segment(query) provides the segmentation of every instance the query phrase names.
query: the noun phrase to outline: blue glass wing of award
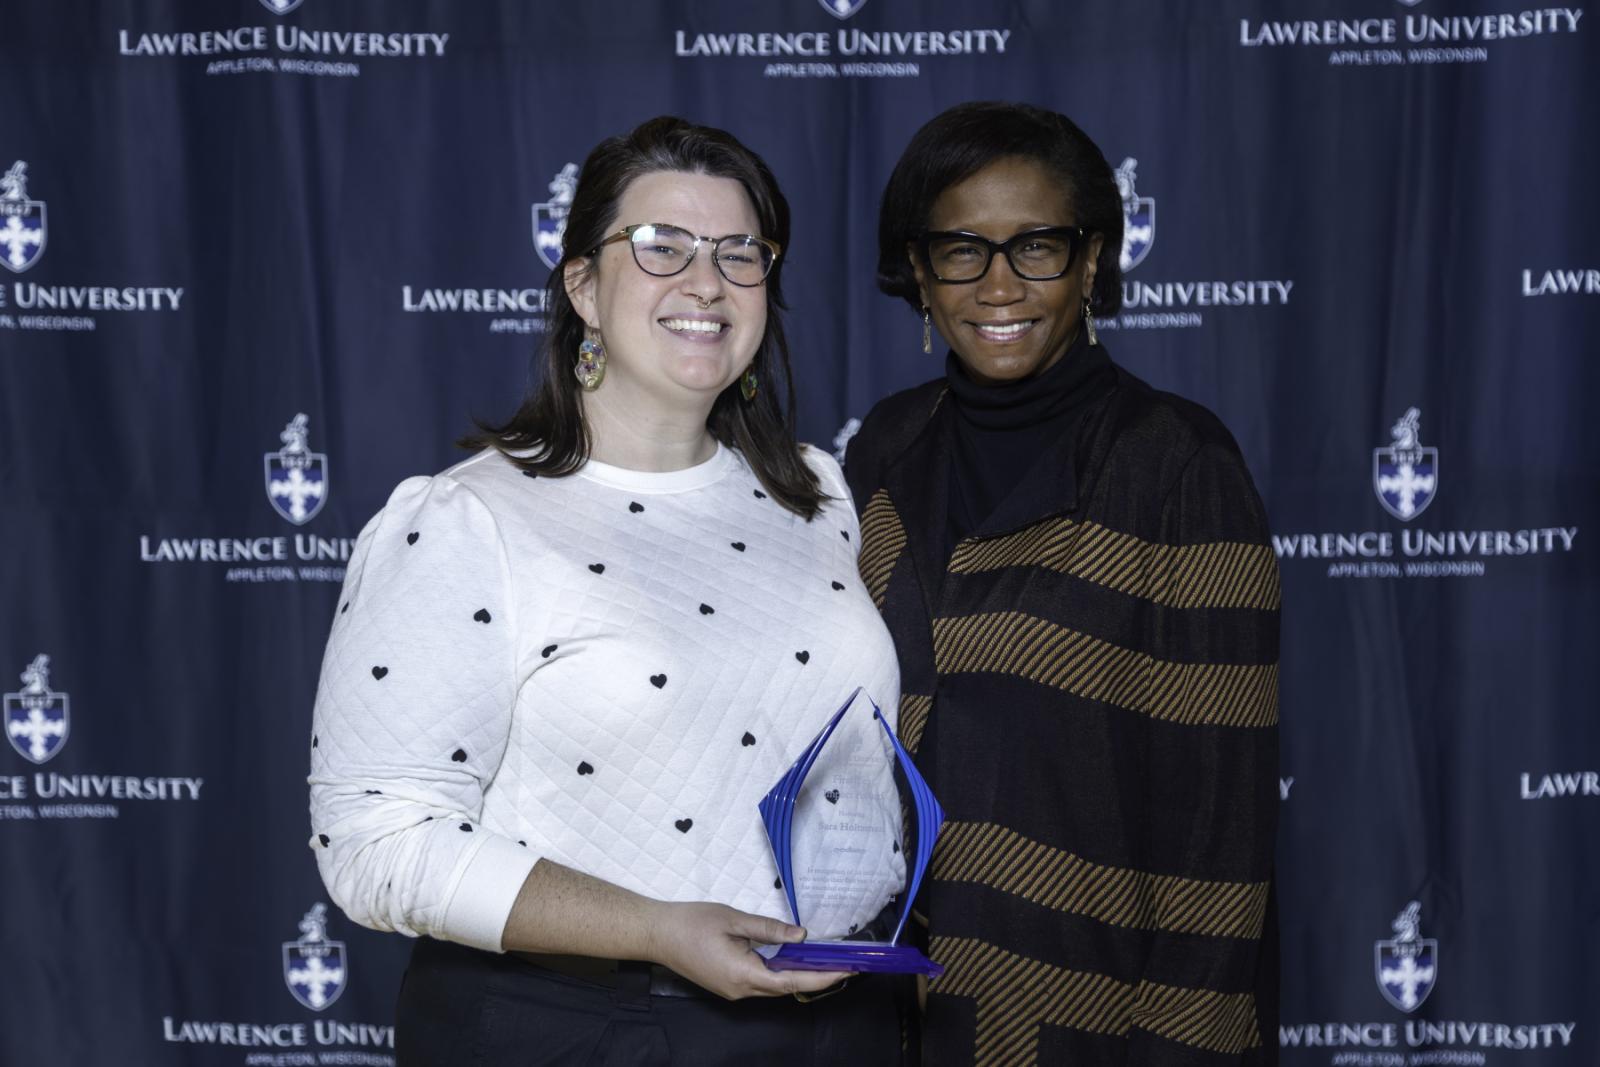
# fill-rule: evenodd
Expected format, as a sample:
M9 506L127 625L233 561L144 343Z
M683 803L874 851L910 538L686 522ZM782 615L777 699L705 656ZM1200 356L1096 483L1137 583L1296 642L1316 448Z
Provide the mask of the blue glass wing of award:
M857 688L758 805L793 921L806 926L821 909L816 900L802 906L801 887L809 883L859 902L862 880L881 875L881 869L872 872L798 869L794 852L804 837L808 865L819 855L835 853L845 856L869 852L875 830L883 834L899 855L899 794L891 774L850 779L878 803L876 821L869 815L852 817L848 803L841 807L841 790L807 782L862 690ZM909 788L915 819L915 849L909 856L909 874L900 896L897 920L888 941L839 939L813 940L762 950L773 970L814 970L903 973L920 973L936 978L945 970L914 947L898 943L927 867L945 814L875 702L868 697L876 721ZM815 804L819 793L828 805L822 816L813 815L803 829L795 827L796 812L803 798ZM853 732L848 745L870 749L871 727ZM870 752L840 754L846 761L873 766L875 756ZM893 826L883 812L888 801L894 806ZM883 900L895 893L894 887L886 887Z

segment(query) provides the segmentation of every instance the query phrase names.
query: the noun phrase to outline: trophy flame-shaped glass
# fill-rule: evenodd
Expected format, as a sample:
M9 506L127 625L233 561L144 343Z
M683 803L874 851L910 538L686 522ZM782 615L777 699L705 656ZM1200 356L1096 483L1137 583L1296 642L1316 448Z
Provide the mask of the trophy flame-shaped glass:
M900 939L943 821L943 811L875 703L866 695L877 727L845 717L863 691L858 686L758 806L793 922L819 939L759 949L770 969L902 973L918 973L937 978L945 969ZM876 916L899 894L898 916L888 941L854 939L866 917ZM902 849L903 818L900 795L892 770L901 770L913 803L914 848ZM903 886L897 883L902 869L910 873ZM845 741L828 750L829 739Z

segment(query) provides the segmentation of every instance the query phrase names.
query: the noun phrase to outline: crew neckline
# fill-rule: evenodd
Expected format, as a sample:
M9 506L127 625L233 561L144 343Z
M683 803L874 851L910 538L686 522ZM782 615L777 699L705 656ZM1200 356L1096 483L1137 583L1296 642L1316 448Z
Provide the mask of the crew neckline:
M734 452L717 440L715 453L707 460L687 468L664 472L642 471L617 466L589 459L575 472L577 476L604 486L643 493L660 494L679 493L704 488L718 481L737 465Z

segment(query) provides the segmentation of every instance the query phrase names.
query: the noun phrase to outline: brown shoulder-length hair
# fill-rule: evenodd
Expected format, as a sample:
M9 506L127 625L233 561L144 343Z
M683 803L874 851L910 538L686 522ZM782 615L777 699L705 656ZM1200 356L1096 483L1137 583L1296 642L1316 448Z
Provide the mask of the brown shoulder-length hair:
M571 302L564 280L570 263L592 271L600 242L619 226L618 203L629 185L644 174L679 171L738 180L749 197L760 224L760 235L788 248L790 208L766 162L727 132L665 115L646 122L629 133L600 142L585 160L566 221L563 258L553 274L549 290L549 325L543 350L543 374L517 410L503 425L477 421L478 430L457 442L467 449L494 447L527 473L557 478L576 472L588 458L592 445L573 368L586 326ZM744 401L736 382L717 396L706 424L709 431L720 443L740 450L765 490L783 506L809 520L819 512L823 498L817 477L802 458L795 434L793 377L781 317L781 256L764 282L768 309L765 330L752 365L759 386L754 400Z

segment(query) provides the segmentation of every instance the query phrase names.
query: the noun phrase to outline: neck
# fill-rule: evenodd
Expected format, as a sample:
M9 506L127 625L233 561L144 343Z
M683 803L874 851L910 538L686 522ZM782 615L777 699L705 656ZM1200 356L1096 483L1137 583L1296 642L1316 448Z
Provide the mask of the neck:
M1047 423L1069 415L1099 394L1112 370L1102 348L1088 346L1079 336L1067 345L1062 354L1048 366L1028 378L996 384L973 378L953 352L947 361L947 376L958 413L973 427L987 431L1012 431Z
M590 436L590 456L598 462L636 471L659 472L682 470L709 460L716 453L716 443L706 425L715 396L708 396L705 403L687 407L669 408L654 400L633 395L618 383L606 382L597 391L581 395L582 414Z

